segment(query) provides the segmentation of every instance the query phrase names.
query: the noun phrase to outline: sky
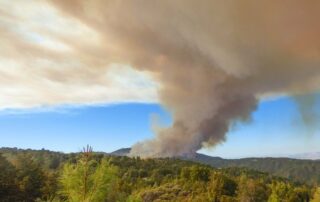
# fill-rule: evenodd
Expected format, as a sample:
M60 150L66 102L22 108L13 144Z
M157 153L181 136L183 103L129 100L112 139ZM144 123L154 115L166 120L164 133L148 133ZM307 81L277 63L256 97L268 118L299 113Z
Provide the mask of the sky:
M13 110L4 110L0 111L1 147L11 147L40 149L44 148L56 151L71 152L75 152L80 151L83 146L89 144L97 151L111 152L120 148L129 147L137 142L153 137L152 125L157 123L164 126L170 125L172 121L169 113L159 104L144 104L129 103L123 104L100 106L72 107L68 106L49 109ZM214 148L200 150L199 152L210 155L228 158L255 157L276 156L274 157L310 152L319 152L320 137L319 128L315 128L311 131L302 121L295 102L292 98L286 97L278 99L265 101L260 104L258 108L254 113L251 121L246 123L237 122L227 135L227 140Z
M276 156L317 151L319 143L318 112L318 100L320 89L320 46L319 1L306 2L297 0L287 1L262 0L258 2L252 0L234 1L204 0L200 3L193 0L134 1L40 0L0 0L0 146L56 150L65 152L78 151L86 144L92 145L95 149L108 152L119 148L132 146L131 154L146 157L168 157L192 154L197 151L212 155L233 158L252 156Z

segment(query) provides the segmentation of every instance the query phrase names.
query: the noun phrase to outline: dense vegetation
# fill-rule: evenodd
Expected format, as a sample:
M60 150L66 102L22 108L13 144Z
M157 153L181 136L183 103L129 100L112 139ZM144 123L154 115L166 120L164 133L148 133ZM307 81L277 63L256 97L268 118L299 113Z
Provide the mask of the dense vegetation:
M234 167L247 168L260 171L269 173L273 175L290 179L294 181L298 181L312 185L320 184L320 160L302 160L286 158L254 158L232 159L224 159L219 157L215 157L209 156L202 154L196 154L195 156L183 157L180 159L188 160L204 164L210 165L216 168L223 168ZM111 154L117 155L124 156L130 152L130 148L124 148L116 151Z
M320 197L320 191L316 187L291 181L284 178L274 177L268 174L241 168L232 168L216 169L209 166L177 159L148 159L132 158L121 156L112 156L101 153L93 153L89 146L83 152L76 154L65 154L43 150L37 151L32 150L2 149L0 157L0 201L6 202L25 201L71 201L76 202L125 201L131 202L146 201L203 201L226 202L230 201L249 202L263 201L274 202L300 202L312 200L318 202Z
M192 159L194 161L207 164L217 168L238 167L244 167L263 172L274 174L272 175L284 177L296 181L307 183L311 185L320 184L320 160L302 160L286 158L255 158L233 159L224 159L217 157L212 157L200 154L196 154L198 155Z

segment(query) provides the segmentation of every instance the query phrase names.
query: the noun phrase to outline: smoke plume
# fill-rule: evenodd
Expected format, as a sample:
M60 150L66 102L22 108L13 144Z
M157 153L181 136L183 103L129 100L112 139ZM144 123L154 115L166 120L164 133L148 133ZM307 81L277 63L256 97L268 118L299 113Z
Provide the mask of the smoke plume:
M111 63L127 64L140 71L148 71L159 84L159 95L161 103L172 113L173 121L172 126L159 130L153 139L138 143L132 147L132 155L151 156L172 156L192 154L204 146L214 146L224 141L230 125L233 121L250 119L250 115L255 109L260 99L265 96L292 95L317 92L319 88L320 74L320 1L285 0L281 1L271 0L243 0L239 1L225 0L163 0L159 1L137 0L132 1L116 0L87 1L83 0L52 0L52 4L67 18L72 18L86 25L98 34L99 42L94 45L85 42L87 38L64 38L64 36L52 36L62 40L71 47L77 47L74 56L80 59L82 66L93 67L98 71L101 67Z

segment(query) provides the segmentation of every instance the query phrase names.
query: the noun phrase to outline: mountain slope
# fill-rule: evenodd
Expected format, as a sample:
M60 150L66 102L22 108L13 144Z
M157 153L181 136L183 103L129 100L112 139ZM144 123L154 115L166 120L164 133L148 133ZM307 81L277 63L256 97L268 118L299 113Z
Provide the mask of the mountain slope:
M305 182L309 184L313 184L320 183L320 160L304 160L285 158L254 158L232 159L225 159L218 157L214 157L202 154L197 153L194 157L180 157L180 159L192 161L208 165L218 168L239 167L247 168L263 172L266 172L276 176L283 177L296 181ZM131 148L123 148L109 154L119 156L125 156L129 155Z
M263 172L267 172L276 176L284 177L289 179L298 181L303 182L307 182L310 184L320 183L320 161L306 160L302 160L286 158L255 158L233 159L224 159L216 157L212 157L202 154L198 154L193 158L189 160L213 166L218 168L235 167L243 167L252 169L257 170Z
M113 152L109 153L110 155L119 156L128 156L131 150L131 148L122 148Z

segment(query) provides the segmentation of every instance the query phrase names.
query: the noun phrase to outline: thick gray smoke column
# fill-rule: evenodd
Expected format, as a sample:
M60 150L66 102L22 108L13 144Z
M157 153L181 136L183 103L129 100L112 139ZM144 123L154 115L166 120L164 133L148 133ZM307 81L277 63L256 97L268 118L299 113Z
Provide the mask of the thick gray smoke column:
M171 0L151 1L147 0L125 1L117 0L107 1L56 1L55 5L67 15L71 15L97 31L103 40L101 47L92 47L87 50L79 50L79 52L91 54L92 60L96 57L98 61L104 58L106 62L116 62L130 64L135 68L152 72L161 85L160 93L161 101L171 112L174 120L172 127L161 129L154 139L142 142L133 146L132 155L151 156L174 156L194 153L203 146L213 146L225 140L225 135L232 121L249 119L251 113L255 108L259 99L266 95L311 93L319 90L320 62L320 25L318 21L320 17L320 1L306 1L286 0L282 1L268 0L257 1L253 0L232 1L208 0L201 1L181 0Z

